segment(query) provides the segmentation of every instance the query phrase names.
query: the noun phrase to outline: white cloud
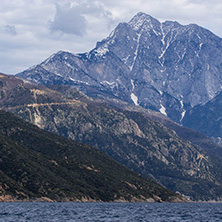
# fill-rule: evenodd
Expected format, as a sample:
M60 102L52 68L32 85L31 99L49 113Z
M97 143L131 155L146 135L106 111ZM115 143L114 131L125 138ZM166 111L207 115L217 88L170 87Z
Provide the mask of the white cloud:
M222 36L222 32L221 28L222 24L222 0L154 0L94 0L96 1L88 0L18 0L1 0L0 15L0 72L11 73L17 73L25 69L42 61L56 51L63 50L74 52L85 52L91 50L97 42L108 36L119 22L128 22L134 15L140 11L144 12L162 21L169 20L179 21L182 24L196 23L211 30L217 35Z

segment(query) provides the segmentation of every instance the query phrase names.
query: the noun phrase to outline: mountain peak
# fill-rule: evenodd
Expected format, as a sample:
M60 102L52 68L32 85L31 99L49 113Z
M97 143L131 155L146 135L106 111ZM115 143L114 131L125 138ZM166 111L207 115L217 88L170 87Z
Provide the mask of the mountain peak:
M136 31L141 30L144 26L148 27L147 26L150 28L153 28L153 25L156 24L160 24L160 22L158 20L147 14L142 12L137 13L129 22L129 25Z
M222 78L221 74L222 70L221 64L222 58L222 39L216 36L209 31L197 25L182 25L175 21L169 21L161 22L146 13L139 12L127 23L120 23L110 35L109 37L97 43L96 47L89 52L81 55L70 54L66 53L60 54L29 70L22 72L18 76L44 84L55 84L59 85L64 84L74 85L80 88L84 92L89 95L95 92L94 87L98 88L98 94L105 94L100 90L103 88L109 91L109 95L116 96L128 102L134 102L131 98L138 98L138 104L145 108L150 108L163 113L177 122L181 122L191 108L199 104L203 104L213 98L217 93L221 91Z
M138 12L131 20L131 21L135 19L145 19L143 20L152 19L156 19L154 18L148 14L142 12Z

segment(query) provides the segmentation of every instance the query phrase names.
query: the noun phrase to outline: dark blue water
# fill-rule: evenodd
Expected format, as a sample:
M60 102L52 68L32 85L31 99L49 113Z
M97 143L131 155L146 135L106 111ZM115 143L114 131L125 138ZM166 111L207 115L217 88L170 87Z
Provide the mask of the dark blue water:
M91 222L108 221L112 222L116 221L125 222L135 221L166 222L174 221L177 222L181 221L194 222L206 222L222 221L222 203L150 203L0 203L0 222L21 222L25 221L40 222L51 222L56 221L63 222L67 221L72 222L85 222L89 221Z

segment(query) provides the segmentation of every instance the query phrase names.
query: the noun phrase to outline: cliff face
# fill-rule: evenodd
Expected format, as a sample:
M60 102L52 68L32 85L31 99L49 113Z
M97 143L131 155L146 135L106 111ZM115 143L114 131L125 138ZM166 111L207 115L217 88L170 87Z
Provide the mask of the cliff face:
M159 123L154 122L141 112L116 108L112 108L104 102L96 102L75 89L68 87L52 87L51 89L41 86L33 85L17 78L2 75L1 98L1 109L5 109L18 115L24 119L37 125L44 129L83 143L96 147L124 165L146 177L151 177L173 191L178 191L197 200L221 199L221 165L219 161L211 157L202 149L180 139L175 132L170 130Z
M97 43L97 47L87 53L81 54L74 54L66 52L58 52L42 63L23 72L17 75L35 82L47 85L73 85L83 92L90 96L103 97L118 98L128 102L158 111L177 122L181 123L188 112L194 106L205 103L215 97L217 93L221 91L222 78L221 74L222 70L222 40L209 31L203 28L193 24L184 26L176 22L167 21L162 23L148 15L143 13L139 13L128 23L123 23L119 24L109 37Z

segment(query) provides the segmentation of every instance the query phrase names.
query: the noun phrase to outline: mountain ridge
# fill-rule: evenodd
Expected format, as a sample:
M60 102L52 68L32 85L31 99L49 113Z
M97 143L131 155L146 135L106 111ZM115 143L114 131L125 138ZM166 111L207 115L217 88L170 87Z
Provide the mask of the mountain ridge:
M125 101L140 106L158 111L177 122L182 123L185 115L196 105L205 103L214 97L217 93L221 91L222 78L220 74L222 69L221 65L222 61L222 39L218 37L211 32L197 25L193 24L183 26L176 22L167 21L162 23L148 15L143 13L139 13L128 23L120 23L107 38L97 43L96 47L87 53L75 54L60 51L53 56L41 63L38 67L44 68L44 70L39 70L36 66L17 75L44 85L73 85L89 96L92 94L97 97L104 97L104 91L107 92L105 96L116 97Z
M174 131L170 130L159 123L153 121L145 114L139 110L135 109L124 109L120 108L122 103L119 102L119 107L111 107L105 100L96 101L86 96L74 88L67 86L50 86L50 89L44 86L33 85L13 76L2 76L1 79L0 95L1 109L10 111L24 119L37 125L44 129L83 143L87 144L99 149L126 166L144 176L154 178L170 189L180 192L197 200L220 199L219 185L222 178L220 175L220 162L206 153L202 148L194 146L178 137Z

